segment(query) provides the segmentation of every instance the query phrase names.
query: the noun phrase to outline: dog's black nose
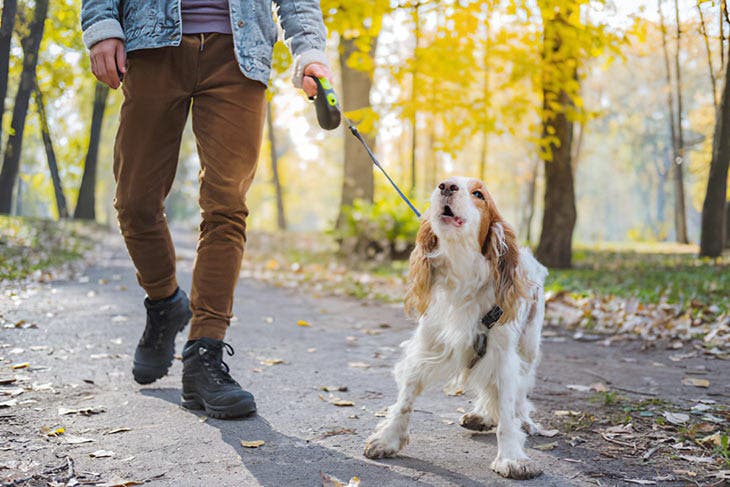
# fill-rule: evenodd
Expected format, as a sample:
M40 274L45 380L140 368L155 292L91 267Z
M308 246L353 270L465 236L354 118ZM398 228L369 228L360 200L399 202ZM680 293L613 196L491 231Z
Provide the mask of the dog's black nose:
M459 190L458 185L452 183L444 182L446 183L443 182L439 184L438 188L440 189L441 195L446 196L446 197L450 196L455 192Z

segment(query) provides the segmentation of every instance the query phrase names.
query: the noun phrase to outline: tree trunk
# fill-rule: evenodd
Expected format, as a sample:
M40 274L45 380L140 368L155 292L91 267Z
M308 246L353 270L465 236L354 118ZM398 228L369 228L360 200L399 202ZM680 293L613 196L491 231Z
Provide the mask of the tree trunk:
M0 120L1 122L5 109L5 101L7 94L11 43L17 9L17 0L4 0L3 4L2 17L0 25ZM0 142L2 139L2 124L0 123Z
M279 158L276 146L276 139L273 121L273 106L270 100L267 104L268 111L267 122L267 126L270 148L270 152L272 179L275 192L277 215L277 229L286 231L287 227L282 190L279 173Z
M537 184L539 164L539 158L531 162L529 179L526 185L526 192L524 198L524 204L522 208L522 215L520 226L520 231L522 239L529 246L532 240L532 234L531 230L535 207L535 196Z
M725 246L726 248L730 248L730 202L729 200L726 204L725 210L726 214L725 223L726 227L725 242Z
M572 261L572 237L577 217L575 201L573 163L571 158L574 127L566 112L573 109L574 105L570 95L561 88L562 84L561 79L569 77L578 82L577 59L570 59L570 54L561 52L561 38L557 27L562 21L562 15L558 15L552 20L547 21L544 26L543 64L550 65L552 70L543 68L543 109L542 134L543 138L557 138L558 142L551 142L544 160L545 182L544 208L540 240L537 250L537 258L546 266L556 268L570 268Z
M74 214L74 219L80 219L95 220L95 203L96 173L98 157L98 149L101 137L101 132L106 102L109 91L109 87L101 82L96 83L88 150L86 156L83 175Z
M0 180L0 214L9 214L12 207L12 194L19 173L24 129L30 96L35 84L39 47L43 36L44 24L47 15L48 5L48 0L37 0L35 4L34 16L29 26L29 34L22 39L23 56L22 71L14 105L11 126L11 134L8 138Z
M707 59L710 81L712 91L713 105L716 112L718 108L717 101L717 81L712 59L712 54L709 37L707 32L707 28L702 7L699 2L696 5L700 19L700 31L704 41Z
M546 137L551 131L560 141L559 147L551 143L552 160L544 160L545 180L545 186L544 209L541 236L537 251L537 259L550 268L570 268L572 261L572 237L577 217L574 188L574 180L571 156L571 148L573 133L573 124L564 113L558 113L543 121L543 133ZM559 103L563 106L569 106L572 102L567 93L561 91L559 95Z
M417 181L417 111L415 107L415 102L419 93L418 80L418 63L419 55L418 50L420 42L420 3L417 2L414 7L414 43L414 67L412 73L412 81L410 101L413 112L410 119L411 129L410 175L411 176L410 187L410 197L415 196Z
M343 222L343 208L351 206L357 198L372 203L374 194L374 184L373 165L367 153L358 140L349 134L345 135L344 173L340 209L336 227L340 228ZM340 39L340 57L342 84L344 104L343 109L349 111L370 107L370 92L372 85L370 74L347 66L347 61L353 53L357 51L354 40ZM370 147L374 150L374 136L370 134L362 134ZM377 41L373 39L370 52L374 53Z
M675 214L676 238L677 242L682 243L689 243L687 231L684 186L684 177L685 147L682 124L683 114L682 87L680 63L681 32L680 23L678 0L675 0L676 38L675 65L675 72L677 95L677 120L676 124L677 132L677 154L673 166L673 175L675 191Z
M726 203L728 168L730 161L730 63L728 63L725 75L725 81L719 109L717 113L713 142L713 149L706 193L703 205L701 223L700 256L716 257L720 256L725 245L726 231Z
M42 94L36 82L34 91L36 107L40 119L42 137L47 158L49 169L53 184L56 203L59 218L64 219L69 217L68 212L66 199L64 194L51 137Z

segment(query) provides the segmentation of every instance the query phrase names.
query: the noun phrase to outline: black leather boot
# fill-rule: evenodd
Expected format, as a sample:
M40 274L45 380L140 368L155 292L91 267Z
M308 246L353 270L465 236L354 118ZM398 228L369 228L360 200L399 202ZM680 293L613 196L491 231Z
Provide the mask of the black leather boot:
M222 341L209 338L186 342L183 353L182 406L189 409L204 409L208 416L223 419L244 417L255 413L256 407L253 395L243 389L229 374L230 369L222 359L224 348L231 357L234 352L230 345Z
M183 330L192 316L188 299L185 293L179 289L169 298L153 302L146 298L144 304L147 310L147 316L146 327L135 351L133 366L133 374L135 381L141 384L149 384L166 375L172 363L174 356L174 343L177 333Z

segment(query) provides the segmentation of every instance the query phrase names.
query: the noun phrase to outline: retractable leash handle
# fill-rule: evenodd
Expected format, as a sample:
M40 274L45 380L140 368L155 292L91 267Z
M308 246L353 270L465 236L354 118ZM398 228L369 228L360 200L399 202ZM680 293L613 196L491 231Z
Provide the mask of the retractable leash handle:
M317 77L309 75L315 82L317 86L317 94L315 98L309 98L314 100L315 104L318 122L321 128L328 130L332 130L340 126L341 120L341 114L338 105L337 97L328 79L323 77Z
M333 130L339 126L343 117L344 117L350 132L360 141L374 164L384 175L402 199L410 208L418 218L422 217L420 213L407 197L390 177L375 156L363 137L349 119L343 115L336 95L328 79L307 75L314 80L317 86L317 94L316 98L309 98L314 100L315 104L318 122L321 127L326 130Z

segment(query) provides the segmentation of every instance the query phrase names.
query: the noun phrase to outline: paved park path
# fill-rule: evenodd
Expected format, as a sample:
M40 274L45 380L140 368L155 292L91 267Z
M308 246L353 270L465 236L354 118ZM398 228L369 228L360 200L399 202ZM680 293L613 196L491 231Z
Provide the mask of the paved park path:
M399 356L398 344L414 329L399 307L336 298L314 298L304 289L282 289L242 278L236 292L235 317L227 339L237 352L226 360L235 378L255 394L260 414L239 422L208 419L179 407L181 363L176 359L169 376L150 386L140 387L131 378L131 356L144 325L143 292L137 287L134 273L119 237L110 236L96 263L71 280L19 285L3 283L0 298L0 383L0 467L0 479L10 485L130 485L147 481L150 485L253 486L321 486L320 471L346 481L359 476L362 487L428 485L470 486L515 484L492 473L488 467L497 450L494 433L473 434L457 426L460 415L469 408L469 396L450 396L439 389L429 390L416 404L410 443L396 460L370 461L361 456L364 441L396 394L390 370ZM728 362L708 359L699 354L674 363L668 357L692 350L644 350L638 341L607 346L577 341L553 328L546 333L544 353L533 398L542 424L562 430L555 438L528 438L528 453L545 469L542 477L519 485L630 485L624 479L655 479L656 485L684 485L676 469L692 470L692 464L661 461L662 452L644 462L641 450L615 453L616 444L601 440L590 427L568 431L558 416L588 411L600 417L603 405L593 402L594 393L570 390L565 385L601 382L633 401L657 400L688 408L702 398L726 404L730 393ZM188 290L194 252L192 236L178 237L180 284ZM686 376L708 378L712 386L705 389L681 385ZM264 441L258 448L243 448L240 441ZM347 388L329 393L322 386ZM178 354L186 337L180 336L177 345ZM311 326L298 326L301 319Z

